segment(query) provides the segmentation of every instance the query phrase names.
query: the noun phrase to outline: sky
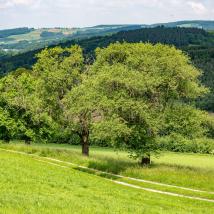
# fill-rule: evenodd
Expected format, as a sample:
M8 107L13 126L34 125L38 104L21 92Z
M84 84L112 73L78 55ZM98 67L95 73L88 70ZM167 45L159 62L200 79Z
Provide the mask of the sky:
M182 20L214 20L214 0L0 0L0 29L4 29L18 27L33 27L37 28L44 27L79 27L92 26L102 24L147 24L167 22Z

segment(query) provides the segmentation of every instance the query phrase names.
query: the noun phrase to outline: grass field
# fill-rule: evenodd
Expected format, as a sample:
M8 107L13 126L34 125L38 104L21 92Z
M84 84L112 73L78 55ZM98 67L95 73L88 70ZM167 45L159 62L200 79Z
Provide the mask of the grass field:
M28 33L24 34L16 35L9 36L8 38L15 39L9 43L13 43L26 40L27 41L33 41L43 39L40 36L40 35L43 31L54 32L58 33L61 32L65 35L71 35L75 30L71 28L72 29L65 29L67 28L63 29L64 28L60 29L53 29L49 28L51 29L37 29Z
M214 199L214 194L208 193L214 191L214 157L209 155L184 154L166 153L159 158L152 157L153 164L149 167L140 167L136 161L128 158L127 153L123 152L115 152L111 149L98 148L94 147L91 150L91 158L85 158L80 155L80 147L65 145L35 145L27 146L23 144L1 144L1 148L25 152L38 155L38 158L17 154L13 154L0 150L0 214L3 213L214 213L214 203L163 195L129 187L121 186L105 179L110 178L87 170L82 170L77 167L62 168L43 161L43 157L50 157L105 171L132 177L190 188L208 191L206 192L199 192L135 181L124 178L116 178L111 177L111 179L148 188L191 196L209 199ZM66 166L66 163L62 163L61 166Z

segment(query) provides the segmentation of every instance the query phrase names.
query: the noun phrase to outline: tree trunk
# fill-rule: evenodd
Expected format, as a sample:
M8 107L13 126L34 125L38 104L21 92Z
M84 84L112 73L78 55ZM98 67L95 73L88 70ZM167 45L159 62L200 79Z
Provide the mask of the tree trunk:
M29 140L25 140L25 144L28 145L32 144L31 143L31 141Z
M82 148L82 155L87 156L89 156L89 130L87 121L87 117L86 114L82 114L84 115L81 115L80 119L81 127L81 132L79 134L81 142Z
M81 136L82 151L82 155L87 156L89 156L89 135L86 133Z
M6 143L9 144L10 142L10 136L8 136L7 132L6 135L3 140L5 144Z
M10 139L4 139L4 143L9 144L10 143Z
M141 164L142 165L149 165L151 162L150 155L142 157Z

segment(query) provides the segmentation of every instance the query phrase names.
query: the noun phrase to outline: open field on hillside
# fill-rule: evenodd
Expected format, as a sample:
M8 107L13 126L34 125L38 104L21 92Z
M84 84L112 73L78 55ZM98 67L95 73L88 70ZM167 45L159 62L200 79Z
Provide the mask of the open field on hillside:
M52 165L49 161L41 162L42 160L19 154L15 154L3 151L0 151L0 213L62 213L213 213L214 207L214 203L158 194L159 193L152 193L138 189L122 186L104 178L73 168L63 168L58 165Z
M21 143L13 143L9 144L0 144L1 148L23 151L28 153L46 157L50 157L74 163L83 166L117 174L160 182L175 185L199 189L214 192L214 156L210 155L174 153L163 153L158 156L160 157L152 156L152 165L149 167L141 167L138 163L138 161L129 158L128 153L119 151L114 151L113 149L107 148L91 147L90 157L86 158L81 155L81 150L80 146L61 145L53 144L34 144L27 146Z
M142 188L149 188L153 190L161 191L183 195L189 197L198 197L203 199L214 200L214 183L213 179L214 175L214 157L210 155L187 154L175 153L164 153L157 157L152 157L152 165L149 167L141 167L136 160L129 159L127 152L117 152L112 149L106 148L92 147L90 158L81 157L80 147L78 146L47 144L41 144L25 145L21 143L12 143L10 144L1 144L1 148L9 150L25 152L27 154L36 155L30 157L37 158L42 158L49 157L64 161L61 165L64 166L81 171L88 174L115 180L129 184L138 186ZM53 160L47 160L50 161L54 164L59 164L60 163ZM88 169L82 168L77 166L89 167ZM103 172L94 171L89 169L99 170ZM113 175L103 173L105 172L115 174ZM74 166L69 164L70 163L78 164ZM117 175L121 175L126 177L117 177ZM144 180L136 180L135 178L140 179Z
M42 39L40 35L41 35L41 33L45 31L50 32L59 33L63 33L66 37L66 35L70 35L74 33L72 32L75 32L75 30L71 28L72 29L63 28L59 29L55 28L51 29L52 28L47 29L43 29L43 28L41 29L37 29L28 33L17 35L13 35L6 38L10 39L14 39L9 42L7 42L7 44L14 43L21 41L31 41L38 40Z

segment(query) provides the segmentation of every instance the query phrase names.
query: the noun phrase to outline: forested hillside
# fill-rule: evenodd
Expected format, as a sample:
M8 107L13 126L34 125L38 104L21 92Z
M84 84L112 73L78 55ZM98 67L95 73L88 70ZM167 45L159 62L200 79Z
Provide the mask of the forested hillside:
M75 28L62 28L58 27L52 28L37 28L39 29L25 27L21 28L8 29L4 30L0 30L0 50L6 50L7 53L9 50L13 52L12 54L16 54L18 52L25 52L37 49L67 41L73 39L85 39L97 36L102 36L111 35L117 33L117 32L133 30L145 28L155 28L161 26L169 28L173 28L177 27L182 28L194 28L207 30L211 31L214 30L214 21L202 21L198 20L196 21L184 21L165 23L160 23L148 25L144 24L129 24L107 25L99 25L91 27Z
M198 28L208 30L214 30L214 21L208 20L210 21L202 20L194 20L190 21L181 21L165 23L160 23L152 25L150 26L156 27L154 26L164 25L166 27L185 27L189 28L187 27Z
M203 76L201 77L204 84L211 88L211 93L204 99L198 101L198 105L204 109L211 111L214 111L214 52L213 43L214 45L214 35L201 29L195 28L166 28L162 26L161 27L140 29L128 31L124 31L108 36L99 37L95 37L83 40L73 40L58 44L63 47L68 47L74 44L79 44L84 50L84 55L90 59L93 58L94 50L98 47L106 47L111 43L124 41L133 43L134 42L149 42L154 44L158 43L169 44L174 45L183 50L188 54L189 54L194 64L204 72ZM32 51L14 56L8 57L3 56L0 60L0 70L1 76L12 70L14 70L20 67L30 68L34 64L36 60L35 55L42 50L38 50Z
M10 50L14 56L17 52L21 53L42 48L48 46L60 43L60 42L64 42L68 40L75 39L79 39L90 38L96 36L101 36L110 35L121 31L125 31L143 28L147 25L97 25L99 26L80 28L58 28L60 27L52 28L41 28L37 29L31 28L17 28L4 30L0 30L0 50L6 50L6 54Z
M0 30L0 38L5 38L9 36L16 35L25 34L30 32L34 30L33 28L29 28L25 27L26 28L16 28L12 29Z
M210 93L204 99L198 100L198 106L206 110L214 112L214 46L201 46L199 47L189 47L185 49L184 49L189 55L196 66L197 67L203 71L203 74L201 78L203 83L210 88Z

